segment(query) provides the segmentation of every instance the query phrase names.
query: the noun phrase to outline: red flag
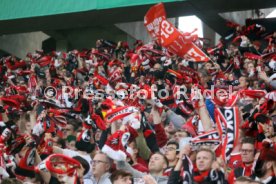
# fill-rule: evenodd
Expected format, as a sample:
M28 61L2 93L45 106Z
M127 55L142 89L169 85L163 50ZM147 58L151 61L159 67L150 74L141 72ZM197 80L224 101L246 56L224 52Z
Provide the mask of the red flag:
M190 46L188 43L186 47L189 48L187 52L186 53L186 57L188 57L189 61L200 62L200 61L207 62L210 60L208 56L199 48L193 43L190 43ZM182 50L183 55L184 54Z
M159 39L160 31L160 25L162 21L166 19L166 14L165 10L164 5L162 2L151 7L146 14L144 18L144 24L146 27L149 33L153 39L158 41L159 44L160 42L160 37Z
M166 15L163 3L160 3L150 8L150 9L145 16L144 23L148 31L153 38L153 39L158 41L162 46L166 48L171 52L183 58L187 58L191 61L198 62L202 61L206 62L210 60L207 55L192 42L197 37L193 35L182 34L177 28L175 28L173 24L166 20Z
M160 31L161 42L162 46L166 48L171 52L178 55L178 56L187 58L190 61L198 62L202 61L206 62L210 60L206 54L191 41L193 40L191 36L187 39L187 36L183 35L179 30L175 28L173 24L166 20L162 20L160 28L161 32Z

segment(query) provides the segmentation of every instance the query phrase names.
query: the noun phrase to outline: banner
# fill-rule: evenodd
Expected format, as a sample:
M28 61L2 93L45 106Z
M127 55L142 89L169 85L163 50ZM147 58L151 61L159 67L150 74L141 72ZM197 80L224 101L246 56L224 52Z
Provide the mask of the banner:
M197 38L197 36L188 34L183 34L170 22L166 20L166 14L164 9L164 5L161 3L152 7L146 14L144 19L144 23L148 31L155 41L156 39L160 45L166 48L171 52L177 55L190 61L197 62L202 62L200 61L206 62L210 60L206 54L192 42Z
M157 41L160 45L160 27L162 20L165 20L166 18L166 14L165 10L164 5L162 2L151 7L146 14L144 18L144 24L147 30L153 39Z
M220 144L221 144L221 140L219 132L216 130L211 130L213 131L206 132L197 136L192 138L191 140L191 144L193 148L194 149L198 149L196 148L203 145L208 146L212 146L215 151Z
M240 122L239 111L238 107L225 107L223 108L216 108L215 111L215 119L217 124L218 130L222 139L222 153L222 157L226 162L230 159L230 155L234 147L237 145L239 136L239 126Z
M191 41L194 39L187 39L179 30L175 28L173 24L166 20L161 21L160 31L161 45L166 48L171 52L178 55L180 57L185 58L190 61L198 62L202 61L206 62L210 60L206 54Z
M122 106L124 107L119 107L115 109L111 109L107 111L107 113L105 117L105 121L108 123L111 123L119 119L121 119L135 112L138 112L138 109L136 107L132 106Z

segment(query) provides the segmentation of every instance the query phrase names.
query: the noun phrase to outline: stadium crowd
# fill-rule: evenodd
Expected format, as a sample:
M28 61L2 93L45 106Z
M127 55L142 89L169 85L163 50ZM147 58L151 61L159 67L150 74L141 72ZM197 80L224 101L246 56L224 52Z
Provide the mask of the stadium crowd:
M66 53L55 51L48 53L39 50L34 53L28 53L23 61L13 56L2 57L0 69L0 109L1 113L0 162L1 183L41 183L128 184L175 184L179 183L254 184L276 184L276 72L276 32L269 32L261 25L241 26L229 23L229 35L220 39L219 44L213 47L208 46L205 39L199 39L194 42L211 58L209 62L194 62L186 58L180 58L154 42L148 44L138 40L132 45L122 41L116 43L102 39L97 41L95 48L71 51Z

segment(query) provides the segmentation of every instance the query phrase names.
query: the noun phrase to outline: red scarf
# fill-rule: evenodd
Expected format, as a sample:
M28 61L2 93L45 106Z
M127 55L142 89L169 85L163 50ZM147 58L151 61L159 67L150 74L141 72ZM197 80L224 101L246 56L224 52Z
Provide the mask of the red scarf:
M245 164L243 165L244 171L243 175L245 176L249 176L248 177L252 175L253 174L252 171L252 167L253 165L252 164L248 166L246 166Z
M197 175L193 176L193 180L198 183L201 183L208 177L210 170L205 171L203 172L199 172L196 167L194 170L194 174L195 172L196 174Z

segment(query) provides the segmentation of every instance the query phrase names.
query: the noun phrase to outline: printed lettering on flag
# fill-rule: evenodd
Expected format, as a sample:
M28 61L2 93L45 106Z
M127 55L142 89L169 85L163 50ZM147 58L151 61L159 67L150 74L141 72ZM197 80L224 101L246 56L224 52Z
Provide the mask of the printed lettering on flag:
M159 44L160 42L160 37L159 39L160 31L160 27L162 20L165 20L166 18L166 14L165 10L164 5L162 2L151 7L146 14L144 18L144 24L147 30L151 36L155 41L156 39Z
M184 35L177 29L175 28L173 24L166 20L161 21L161 29L160 33L161 41L161 45L166 48L171 52L183 58L187 58L191 61L197 62L198 61L209 61L209 59L207 55L192 42L191 43L191 39L186 39Z
M146 27L153 39L158 41L159 45L160 44L171 52L178 55L180 57L189 59L189 61L198 62L202 62L200 61L206 62L210 60L208 56L199 48L192 42L196 36L190 35L188 36L182 33L176 28L175 28L173 24L166 19L165 10L163 4L157 4L150 9L145 16L144 23Z

